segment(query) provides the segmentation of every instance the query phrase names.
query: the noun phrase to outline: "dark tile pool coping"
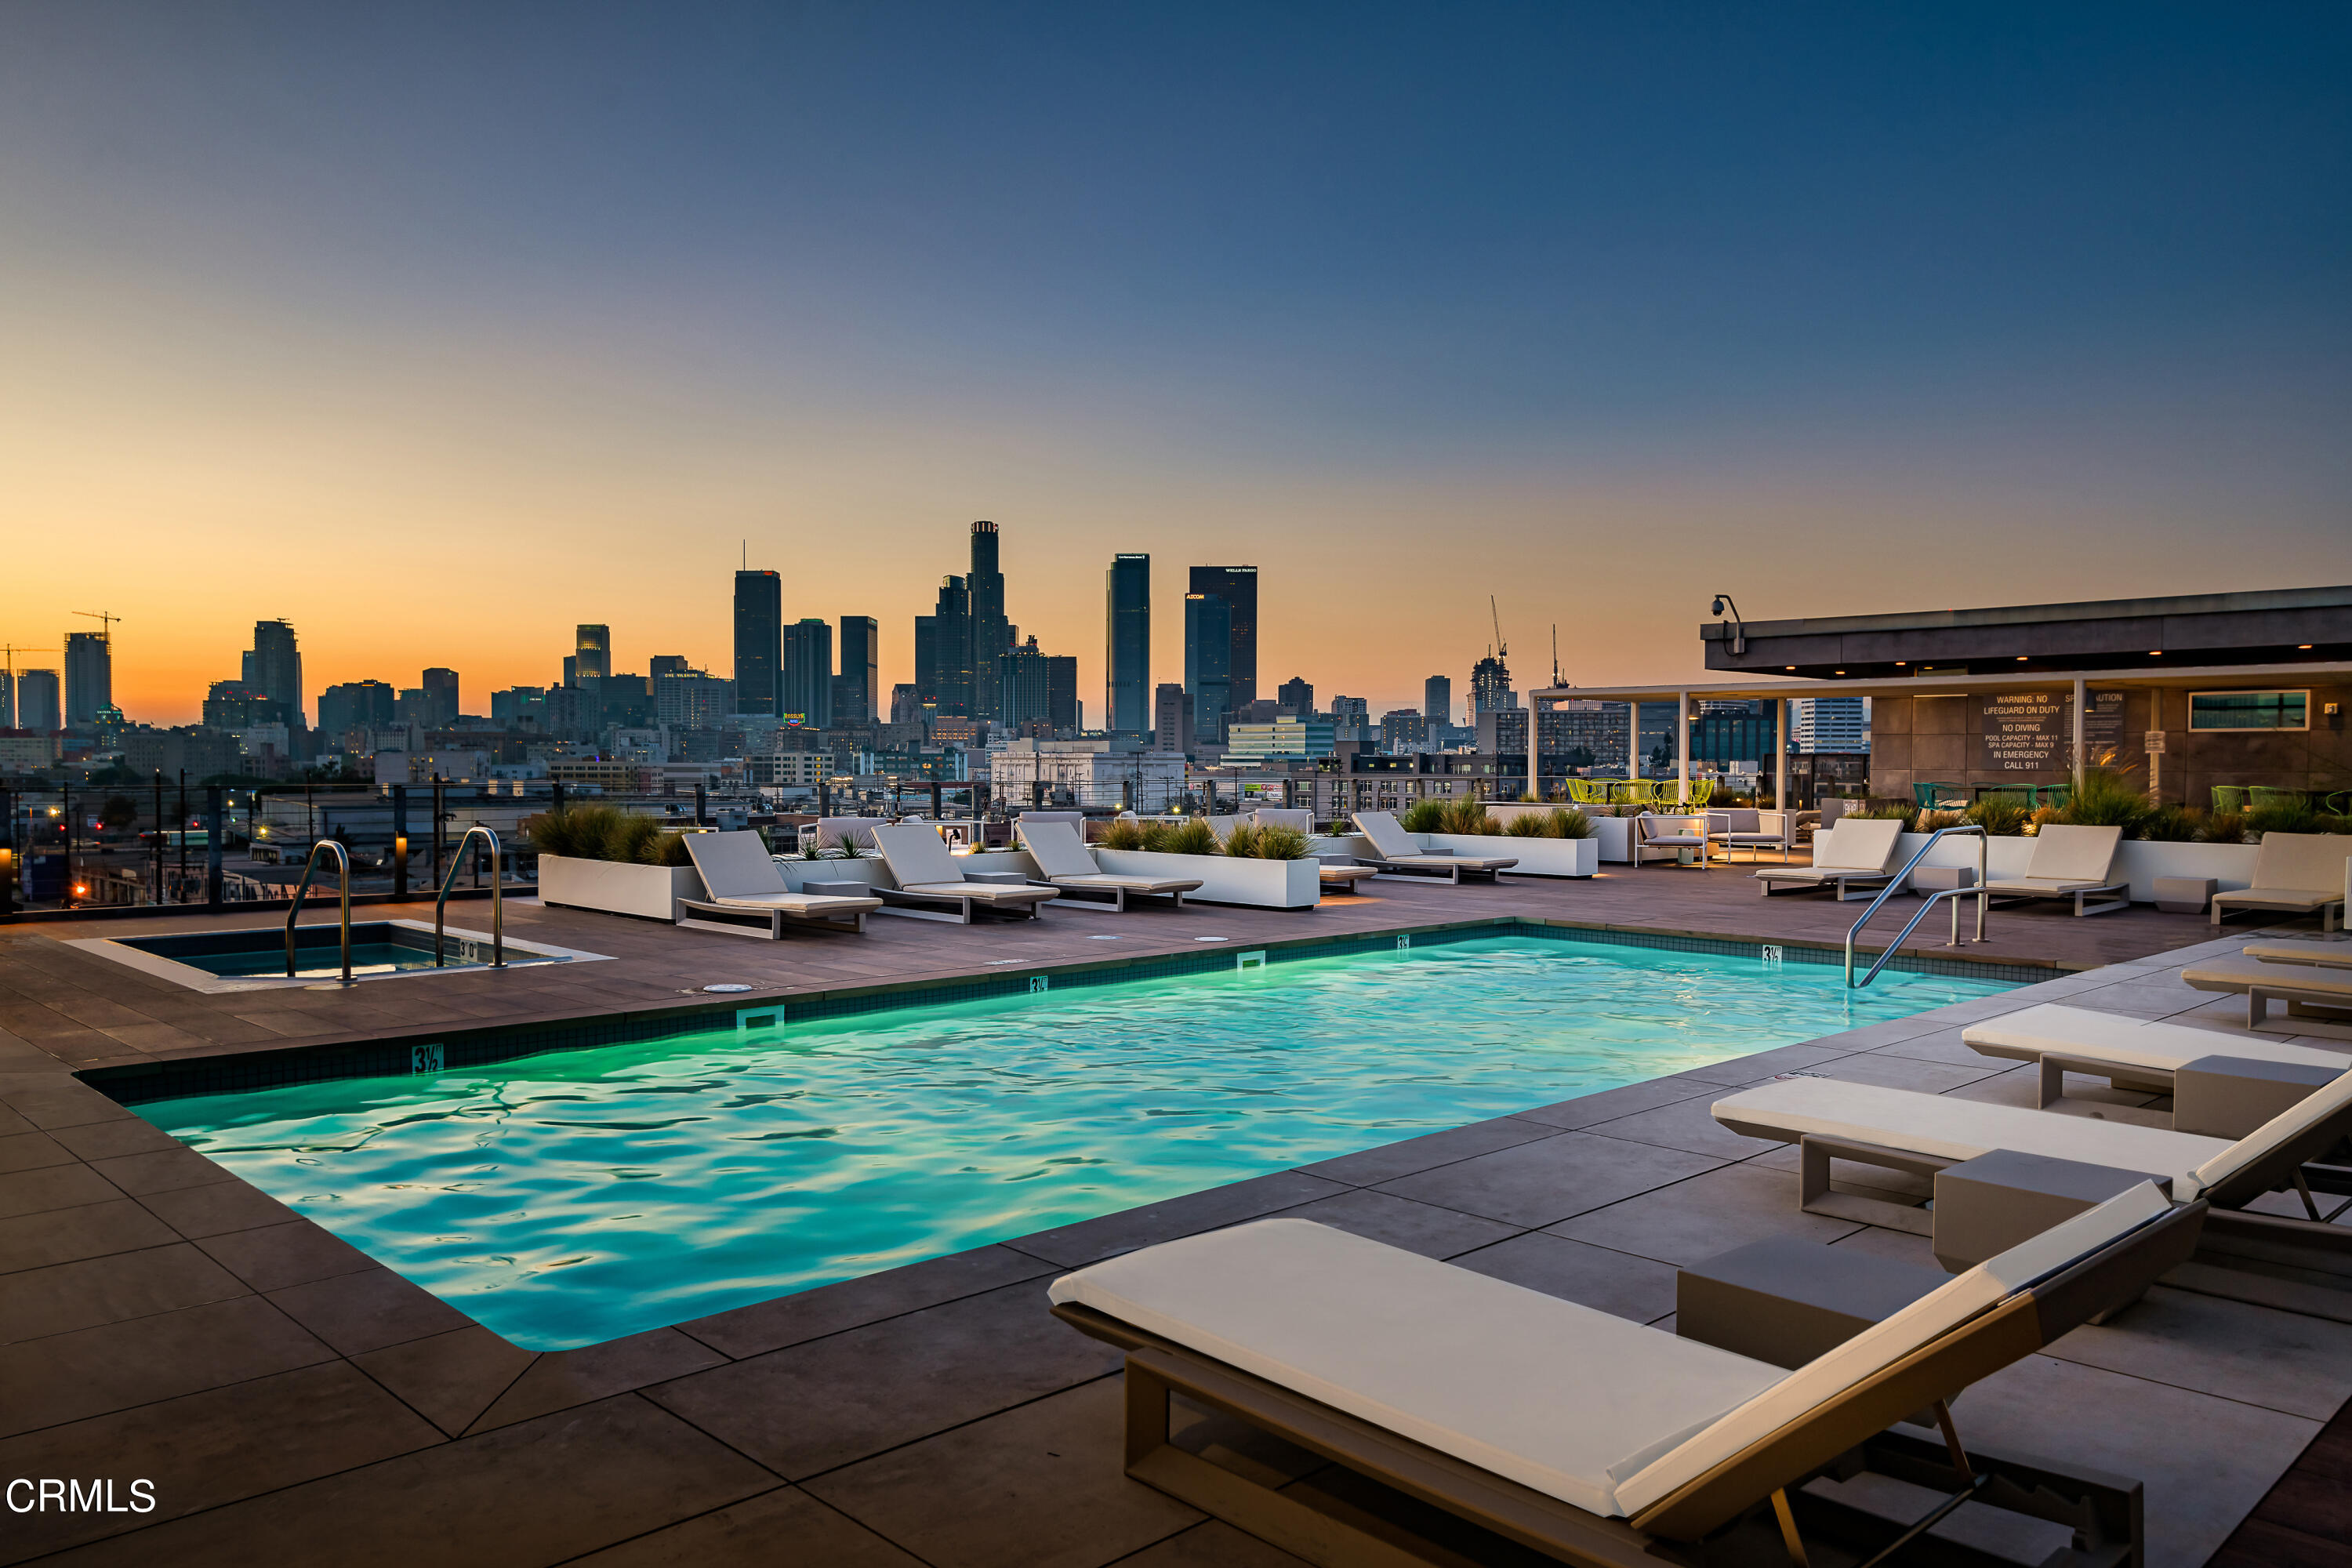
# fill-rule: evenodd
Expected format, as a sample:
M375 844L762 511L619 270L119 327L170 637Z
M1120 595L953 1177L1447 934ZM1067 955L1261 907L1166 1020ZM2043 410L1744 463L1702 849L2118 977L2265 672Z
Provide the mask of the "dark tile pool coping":
M1324 937L1235 941L1196 952L1109 957L1085 963L1030 963L1005 966L1001 973L934 977L761 998L733 997L524 1025L496 1025L215 1057L201 1056L84 1069L79 1079L124 1107L184 1097L252 1092L293 1085L478 1068L550 1052L635 1043L716 1027L838 1018L908 1006L1008 999L1046 989L1090 988L1146 979L1232 972L1243 957L1261 956L1265 965L1514 936L1591 945L1741 957L1812 967L1843 967L1843 949L1801 942L1774 943L1643 932L1515 916ZM2052 967L1950 959L1902 952L1885 965L1890 970L2021 986L2053 978Z

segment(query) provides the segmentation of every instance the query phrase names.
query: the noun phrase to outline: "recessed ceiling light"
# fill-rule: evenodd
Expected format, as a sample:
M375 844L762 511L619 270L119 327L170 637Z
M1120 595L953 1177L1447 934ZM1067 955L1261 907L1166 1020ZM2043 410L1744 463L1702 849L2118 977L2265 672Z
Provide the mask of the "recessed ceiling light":
M1783 668L1790 672L1795 672L1796 667L1790 666Z
M1840 669L1833 672L1837 675L1843 676L1847 671Z
M2303 651L2310 651L2314 647L2314 645L2305 644L2304 645L2298 645L2298 650Z
M1899 660L1895 662L1895 666L1899 668L1904 667L1907 664L1907 661L1903 661Z
M2162 657L2162 650L2149 650L2149 657Z
M2028 656L2017 656L2017 662L2024 662L2028 661Z

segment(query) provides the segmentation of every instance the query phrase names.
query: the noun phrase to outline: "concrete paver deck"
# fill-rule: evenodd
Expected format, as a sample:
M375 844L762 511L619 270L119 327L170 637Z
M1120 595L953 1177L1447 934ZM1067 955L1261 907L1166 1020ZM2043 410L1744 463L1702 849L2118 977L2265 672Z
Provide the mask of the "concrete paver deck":
M1860 905L1759 898L1737 877L1659 869L1584 882L1454 889L1390 883L1309 915L1205 908L969 928L877 920L868 937L798 937L773 945L552 909L510 908L512 931L617 956L614 963L255 995L199 996L61 945L57 939L207 924L200 918L0 929L0 1473L152 1480L153 1512L12 1515L0 1562L512 1563L764 1561L889 1564L1274 1564L1294 1561L1120 1474L1118 1357L1046 1315L1045 1285L1065 1269L1138 1246L1276 1213L1304 1215L1643 1321L1671 1322L1675 1265L1770 1233L1920 1258L1920 1237L1798 1212L1790 1152L1727 1133L1704 1110L1727 1089L1792 1069L2031 1104L2030 1068L1977 1058L1958 1042L1966 1019L2048 998L2230 1028L2238 1003L2182 988L2168 974L2210 942L2202 921L2138 910L2082 921L2038 910L1994 916L1995 945L1965 955L2125 969L2054 975L2043 985L1352 1154L574 1352L521 1351L71 1078L73 1068L404 1035L470 1019L513 1022L677 1005L713 978L802 992L971 973L1004 955L1035 966L1188 949L1198 933L1259 942L1511 915L1797 942L1840 937ZM2297 1456L2339 1453L2315 1437L2352 1392L2352 1326L2163 1289L2106 1328L2084 1330L1969 1394L1958 1417L1977 1441L2048 1453L2147 1479L2155 1563L2202 1563L2246 1521L2238 1556L2331 1516L2293 1489ZM2153 1119L2147 1099L2080 1080L2082 1109ZM1253 1447L1251 1462L1328 1488L1297 1454ZM1199 1443L1235 1440L1204 1421Z

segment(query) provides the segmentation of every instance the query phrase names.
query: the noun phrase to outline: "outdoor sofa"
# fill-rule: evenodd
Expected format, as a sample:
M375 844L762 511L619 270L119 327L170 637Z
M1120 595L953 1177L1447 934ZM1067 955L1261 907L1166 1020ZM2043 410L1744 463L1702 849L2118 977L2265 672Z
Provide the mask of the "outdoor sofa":
M1125 912L1130 896L1162 896L1171 898L1175 907L1181 908L1184 894L1202 887L1202 879L1110 874L1102 872L1075 827L1066 823L1025 819L1018 825L1019 836L1045 884L1071 896L1065 907ZM1077 895L1104 895L1100 899Z
M1769 899L1779 886L1798 889L1832 888L1839 901L1872 897L1895 875L1894 868L1904 824L1897 818L1863 820L1842 816L1828 832L1816 835L1812 842L1812 863L1809 866L1771 866L1753 873Z
M1965 1501L2073 1526L2082 1563L2142 1563L2139 1483L1992 1455L1961 1445L1948 1402L1971 1384L2135 1298L2194 1248L2202 1205L2174 1208L2146 1182L1952 1279L1793 1371L1303 1219L1269 1219L1151 1247L1064 1276L1049 1290L1057 1318L1125 1352L1126 1473L1307 1561L1331 1565L1423 1562L1357 1523L1170 1440L1171 1394L1248 1425L1554 1560L1618 1568L1671 1563L1804 1563L1807 1531L1867 1556L1916 1530L1805 1488L1810 1479L1870 1472L1948 1494L1935 1519ZM1924 1411L1944 1427L1944 1443L1889 1429ZM2000 1561L1939 1538L1937 1562Z
M2124 910L2129 906L2128 883L2113 879L2113 866L2121 839L2122 827L2051 824L2042 825L2036 837L2026 873L2020 878L1989 878L1983 889L1993 900L2051 898L2072 899L2075 917Z
M877 888L887 913L971 924L978 909L1000 910L1035 919L1042 905L1060 896L1055 889L1031 886L1024 876L1011 872L999 874L1003 879L968 878L936 831L929 826L905 824L875 827L871 832L897 887ZM926 906L950 905L952 912Z
M684 834L683 839L708 896L702 899L679 899L674 912L676 924L683 928L781 939L787 923L864 931L866 914L884 907L878 897L819 894L791 890L768 847L754 831Z
M1483 857L1454 854L1450 851L1431 851L1421 849L1391 812L1365 812L1353 815L1354 826L1370 841L1375 853L1370 862L1380 875L1441 875L1450 883L1458 884L1465 877L1482 877L1490 881L1497 879L1498 873L1518 864L1516 857Z
M1710 810L1706 815L1708 839L1721 845L1727 859L1733 850L1746 848L1756 860L1766 848L1778 849L1784 863L1797 842L1800 814L1792 810L1741 808Z
M1704 815L1682 813L1663 814L1645 811L1633 819L1629 855L1635 869L1651 858L1678 859L1684 848L1693 851L1692 864L1702 869L1707 868L1708 824Z
M2333 931L2345 919L2347 882L2352 882L2352 838L2341 835L2272 832L2263 835L2250 888L2215 893L2210 901L2210 923L2218 928L2229 910L2245 909L2321 914L2323 931Z

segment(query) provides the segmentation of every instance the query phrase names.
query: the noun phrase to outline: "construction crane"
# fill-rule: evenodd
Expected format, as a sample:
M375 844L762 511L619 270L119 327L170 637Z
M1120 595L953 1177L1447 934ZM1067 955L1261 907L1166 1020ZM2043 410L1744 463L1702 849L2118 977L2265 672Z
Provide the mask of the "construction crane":
M75 616L101 620L102 638L110 649L110 628L112 624L118 623L124 617L103 612L70 612Z
M1493 618L1494 628L1496 633L1496 647L1495 657L1500 659L1507 659L1507 645L1500 629L1498 610L1496 607L1495 596L1490 595L1490 615Z
M1556 689L1563 684L1561 679L1558 658L1557 624L1551 626L1551 686Z

